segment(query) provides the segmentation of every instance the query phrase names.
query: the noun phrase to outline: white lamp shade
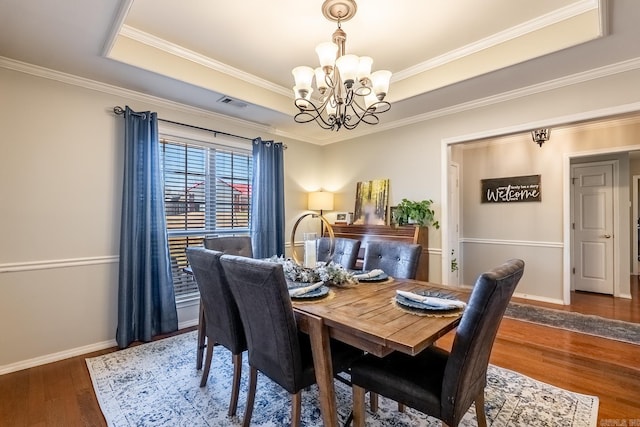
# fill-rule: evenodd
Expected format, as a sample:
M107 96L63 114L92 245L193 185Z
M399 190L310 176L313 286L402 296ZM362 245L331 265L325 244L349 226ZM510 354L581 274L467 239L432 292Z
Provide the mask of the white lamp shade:
M358 68L357 77L359 81L370 78L373 59L370 57L364 56L359 58L359 63Z
M336 57L338 50L338 45L334 43L330 42L325 42L319 44L315 49L318 56L321 68L328 67L334 68L333 67Z
M379 70L371 74L372 85L372 89L374 93L378 96L382 95L383 98L388 92L390 79L392 74L390 71L384 70Z
M322 191L315 192L308 193L308 210L333 210L334 206L334 197L333 193Z
M371 106L379 101L375 94L374 94L372 90L369 94L364 97L365 108L369 109Z
M351 81L355 81L358 72L359 62L359 57L355 55L343 55L336 60L336 66L339 70L341 78L344 82Z
M315 73L315 77L316 85L317 89L322 93L328 88L328 84L327 86L324 70L320 67L317 67L314 72Z
M310 67L306 66L298 66L292 70L296 86L298 90L305 90L310 91L312 86L312 82L314 74L314 70Z

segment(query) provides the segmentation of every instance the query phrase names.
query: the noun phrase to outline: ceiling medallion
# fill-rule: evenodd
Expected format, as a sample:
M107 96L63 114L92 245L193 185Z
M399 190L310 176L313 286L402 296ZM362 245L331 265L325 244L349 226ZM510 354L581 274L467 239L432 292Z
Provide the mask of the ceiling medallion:
M341 23L352 18L358 9L354 0L325 0L322 6L323 15L329 20L337 23L337 30L333 33L332 41L319 44L316 49L319 58L320 66L314 69L307 66L296 67L292 71L295 81L294 91L295 105L299 111L293 119L299 123L307 123L315 120L318 125L325 129L337 131L343 127L350 130L355 128L362 122L372 125L380 123L377 115L390 110L390 104L384 99L388 91L391 72L384 69L371 73L372 58L346 54L346 34L341 28ZM313 92L312 83L314 76L317 91L320 95L320 100L312 100L311 96Z

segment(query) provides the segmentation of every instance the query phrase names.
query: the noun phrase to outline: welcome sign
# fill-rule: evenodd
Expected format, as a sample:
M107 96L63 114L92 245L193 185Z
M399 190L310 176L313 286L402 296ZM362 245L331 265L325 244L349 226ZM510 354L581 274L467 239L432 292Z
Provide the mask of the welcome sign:
M523 176L502 178L486 179L481 180L482 188L482 203L500 203L523 202L540 202L541 198L540 175L531 175L527 176Z

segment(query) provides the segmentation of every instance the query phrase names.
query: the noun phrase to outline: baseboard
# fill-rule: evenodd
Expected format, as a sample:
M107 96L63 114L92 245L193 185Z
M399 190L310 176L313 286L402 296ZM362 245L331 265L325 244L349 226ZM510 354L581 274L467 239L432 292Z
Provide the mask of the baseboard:
M540 296L521 293L515 293L514 292L513 297L525 299L535 301L548 303L560 305L565 305L563 300L562 299L558 299L543 297Z
M59 352L50 354L14 363L8 365L0 366L0 375L2 375L54 362L89 353L113 347L117 345L115 339L75 348Z
M75 348L34 358L21 361L7 365L0 366L0 375L8 374L14 372L35 367L86 354L118 346L117 345L117 341L113 339L85 346ZM185 329L194 326L198 326L198 319L187 321L179 324L179 330Z

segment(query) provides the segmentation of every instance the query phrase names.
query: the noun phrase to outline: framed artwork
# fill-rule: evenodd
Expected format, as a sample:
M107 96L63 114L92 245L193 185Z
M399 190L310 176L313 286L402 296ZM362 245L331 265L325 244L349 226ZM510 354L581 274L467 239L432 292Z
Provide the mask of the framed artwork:
M354 216L354 224L383 225L387 225L387 213L389 189L389 179L376 179L376 180L357 182Z
M388 225L395 226L393 225L397 225L397 224L395 220L395 212L397 208L397 206L392 206L388 208L390 209L389 210Z

